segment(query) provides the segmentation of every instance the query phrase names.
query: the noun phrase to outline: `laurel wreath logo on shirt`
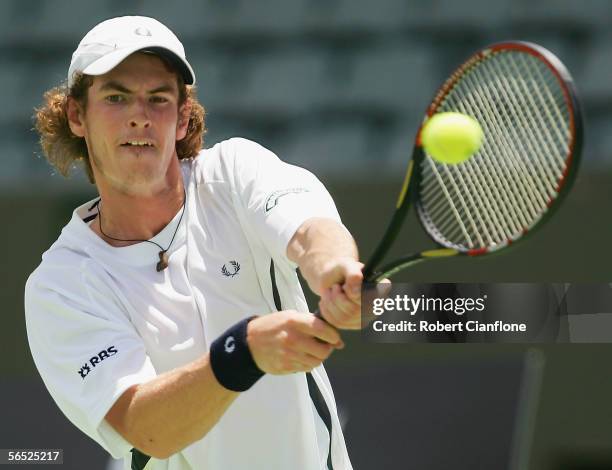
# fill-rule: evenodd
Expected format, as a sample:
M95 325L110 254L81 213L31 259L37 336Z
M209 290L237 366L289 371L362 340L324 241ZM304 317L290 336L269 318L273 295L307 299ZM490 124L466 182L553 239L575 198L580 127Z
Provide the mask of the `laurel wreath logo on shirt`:
M309 192L309 190L305 188L288 188L290 189L277 190L268 195L265 202L265 212L269 212L272 209L278 204L278 200L283 196L290 194L297 194L307 192Z
M222 274L228 277L233 277L238 273L240 269L240 265L237 261L233 260L228 263L231 267L231 272L226 265L226 264L223 265L221 269Z

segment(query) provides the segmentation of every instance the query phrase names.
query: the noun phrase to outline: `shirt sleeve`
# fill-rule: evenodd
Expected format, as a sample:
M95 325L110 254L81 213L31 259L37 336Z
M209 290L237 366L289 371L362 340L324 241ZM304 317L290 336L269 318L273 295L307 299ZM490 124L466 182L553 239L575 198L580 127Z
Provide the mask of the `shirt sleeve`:
M92 296L91 290L80 282L81 276L64 275L60 285L57 274L54 279L36 272L27 281L25 295L25 310L28 341L35 364L51 396L68 419L82 431L97 442L115 458L125 456L134 447L120 435L104 418L117 399L130 387L150 380L157 375L145 351L144 344L131 324L118 309L112 297L98 292Z
M245 207L249 221L260 236L266 246L274 256L285 258L295 269L297 265L286 258L287 245L299 227L307 220L314 217L329 218L341 223L339 214L332 198L327 190L317 177L307 170L281 161L275 154L256 143L245 139L236 138L231 140L234 154L234 179L236 183L236 190Z

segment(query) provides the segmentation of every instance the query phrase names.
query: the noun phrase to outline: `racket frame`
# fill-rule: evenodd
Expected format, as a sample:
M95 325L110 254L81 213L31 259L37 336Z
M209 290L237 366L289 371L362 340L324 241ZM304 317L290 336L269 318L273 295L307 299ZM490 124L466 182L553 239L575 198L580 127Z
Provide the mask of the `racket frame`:
M532 236L558 209L567 196L575 180L580 163L583 138L583 126L581 109L573 79L565 66L556 56L546 49L536 44L524 41L505 41L489 45L471 56L456 69L437 92L434 99L426 111L426 115L417 132L413 151L395 209L385 233L364 268L364 282L377 282L425 259L442 258L459 255L474 257L486 254L492 254L516 245L516 242ZM570 144L565 171L557 186L558 190L557 196L549 202L547 209L539 219L520 236L496 247L492 250L485 248L462 250L449 245L424 219L426 218L418 197L421 180L420 165L424 163L425 155L421 140L421 132L424 124L437 110L459 79L471 68L490 54L509 50L515 50L531 54L543 62L557 78L560 83L566 103L570 111L570 135L574 136ZM394 243L412 203L416 206L420 224L440 248L427 250L399 258L375 269Z

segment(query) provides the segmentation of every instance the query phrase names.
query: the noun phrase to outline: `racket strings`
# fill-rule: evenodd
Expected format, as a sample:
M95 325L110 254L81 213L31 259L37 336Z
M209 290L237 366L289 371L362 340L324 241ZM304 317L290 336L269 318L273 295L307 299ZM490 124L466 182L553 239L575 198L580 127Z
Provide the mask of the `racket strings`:
M540 89L536 87L535 92L542 102L547 102L550 106L543 109L547 114L550 120L553 121L553 117L549 114L551 110L555 115L554 117L560 125L553 127L557 138L561 146L561 150L565 155L569 154L570 149L568 143L571 138L571 132L569 126L569 119L567 106L559 107L557 103L564 102L564 98L562 90L558 87L553 87L557 83L552 83L555 77L549 77L545 80L541 70L542 64L537 64L541 66L534 68L539 80L547 85L542 90L545 95L544 99L540 93Z
M436 174L439 184L446 184L445 181L450 181L451 186L455 189L455 194L459 193L458 204L459 208L453 211L456 216L456 219L448 218L439 229L444 230L452 230L452 235L459 235L459 230L465 236L466 242L471 246L475 245L469 233L475 234L479 245L491 243L492 238L483 218L482 219L474 218L470 207L477 205L472 194L477 194L477 192L465 191L460 191L459 186L464 188L473 181L466 182L459 173L455 177L449 172L453 171L447 166L443 167L445 175L441 175L434 163L430 161L431 168ZM462 222L463 219L468 219L470 227L474 230L468 233ZM439 199L437 206L439 208L441 203L445 203L445 199ZM454 179L460 180L458 185ZM487 242L483 241L483 237L487 238ZM459 222L453 227L455 221Z
M500 177L500 173L491 171L489 165L480 165L475 163L475 160L469 160L466 163L475 176L474 179L480 190L480 194L484 194L483 201L488 203L499 229L508 237L521 226L522 223L526 223L521 210L517 210L517 206L522 202L522 198L517 198L513 192L513 188L510 186L508 178ZM485 140L482 145L486 151L482 155L486 160L492 151L492 145L489 140ZM463 113L467 113L468 109L462 102L457 101L456 105ZM480 109L474 106L475 100L473 96L467 95L472 105L472 109ZM478 113L477 118L486 121L484 113ZM505 220L507 224L502 224L495 214L500 214L501 221Z
M550 130L554 132L536 132L531 134L530 137L535 137L538 141L544 151L542 161L551 164L553 169L560 164L563 165L564 161L564 157L568 153L560 154L557 145L553 138L555 133L554 131L560 131L550 112L551 105L542 100L537 103L533 98L538 95L541 99L540 88L547 88L544 82L542 87L537 87L531 86L531 90L527 88L525 80L513 80L511 85L522 87L522 92L525 97L531 112L525 114L531 127L525 127L525 129L550 126ZM508 60L509 64L511 64L516 72L516 62L513 60ZM553 180L559 178L563 175L560 174L552 176ZM560 142L564 147L567 142L567 138ZM500 67L502 73L504 73L504 68L507 72L507 67ZM558 108L554 102L552 108ZM556 156L560 160L556 162L554 160ZM543 112L547 114L546 119L542 114ZM540 158L535 160L540 163ZM522 93L519 89L516 93Z
M531 151L535 151L529 140L527 143L525 137L533 138L533 136L528 136L520 135L520 130L528 127L528 123L519 115L518 117L511 113L513 109L520 109L523 105L515 100L512 94L507 92L506 89L512 86L507 80L499 77L494 71L490 71L491 75L487 75L497 86L493 88L490 98L510 104L501 108L502 112L496 109L489 107L487 108L493 122L496 126L495 133L503 137L503 145L506 152L513 164L511 168L517 171L511 173L516 176L518 174L520 178L527 178L528 200L533 202L537 205L543 203L548 198L544 195L540 194L539 189L532 174L522 160L521 156ZM501 115L501 125L494 120L496 115ZM533 205L530 207L532 215L538 212ZM510 132L503 132L506 128ZM525 141L527 144L528 148L525 148ZM543 170L540 164L540 170Z
M559 106L559 103L564 103L564 98L562 89L558 86L558 82L555 76L550 73L544 74L549 71L541 61L532 61L529 63L523 54L517 57L523 67L526 68L531 64L533 71L542 87L532 86L532 90L539 100L544 105L542 109L546 114L550 122L558 124L553 129L563 152L566 156L569 152L568 142L571 137L571 132L569 126L569 118L567 106ZM553 112L555 116L552 116Z
M496 99L489 95L484 96L477 87L476 89L476 93L479 97L478 103L475 103L476 100L473 93L468 93L467 97L471 102L472 105L470 110L460 102L457 103L457 107L463 112L466 113L470 111L483 111L475 113L477 118L486 123L490 123L492 125L497 125L494 118L494 112L489 112L491 108L487 107L477 106L481 102L487 104L494 101ZM494 188L500 188L500 183L504 183L511 175L506 174L501 178L496 178L495 182L498 186L492 186L490 180L481 185L485 187L490 186ZM511 160L512 156L506 151L507 147L507 142L496 143L495 148L501 148L504 153L505 158ZM523 192L518 198L514 198L514 204L521 203L525 200L529 200L531 195L527 193ZM527 208L524 204L516 214L520 217L527 209ZM488 132L494 136L504 136L499 132L499 128L495 127L494 132ZM506 184L505 188L507 193L502 192L501 195L507 194L514 195L513 191ZM513 208L516 205L511 204L510 205L506 199L505 204L501 204L501 207ZM489 144L490 140L486 140L484 144L486 148L492 144ZM489 155L489 153L485 152L483 154L486 159ZM468 162L473 164L476 160L473 159ZM484 170L488 170L488 166L483 166ZM481 165L470 165L473 167L478 167ZM489 131L485 125L485 132ZM498 205L497 209L503 212ZM492 173L497 176L498 172ZM522 223L526 223L525 218ZM516 186L511 187L516 189ZM511 218L507 220L513 220Z
M490 111L489 107L483 107L473 106L471 110L483 111L477 117L482 121L492 126L496 126L496 121L491 117L495 116ZM515 198L515 202L523 203L531 199L531 194L524 192L517 198ZM495 147L500 148L504 151L506 159L512 160L512 156L506 152L506 148L507 142L501 142L502 146L499 142ZM492 96L480 96L479 102L488 103L493 102ZM505 174L495 182L510 180L512 179L512 175ZM468 108L460 103L456 105L463 113L468 112ZM517 213L519 216L528 210L528 206L523 205ZM507 207L511 208L516 207L511 204L505 206L502 204L496 204L498 211L503 212L499 207ZM479 186L489 186L495 188L496 186L491 185L490 179ZM495 127L491 135L503 135L498 132L500 128ZM469 161L471 166L478 167L481 165L475 164L476 161L473 159ZM474 105L475 98L472 94L468 94L468 97ZM488 146L492 145L490 140L486 140L484 145ZM506 186L506 190L510 189L511 190L507 193L512 195L513 193L510 187ZM489 155L487 152L482 152L486 159ZM482 167L488 169L488 165L482 165ZM492 201L497 201L497 198L493 197ZM485 125L485 132L489 131ZM455 171L460 167L454 167ZM500 195L507 194L502 192L501 191ZM523 222L527 222L523 217ZM497 174L500 172L496 172L493 174ZM512 221L512 217L508 220ZM509 169L514 170L514 167ZM512 187L516 189L516 186ZM518 189L523 189L519 187ZM485 196L484 200L486 200Z
M517 66L514 55L508 53L506 62L500 61L483 66L494 65L499 66L492 71L505 86L509 92L505 93L517 109L527 109L527 113L518 113L520 124L511 130L519 130L513 134L515 138L519 134L518 143L527 145L526 151L534 153L538 158L531 159L528 163L534 165L543 182L550 182L546 187L548 195L547 200L555 197L557 193L557 185L563 174L559 169L565 167L565 158L569 151L568 145L569 137L562 142L563 148L559 149L552 139L553 134L550 130L559 130L558 126L550 113L550 109L559 109L558 103L548 103L542 100L538 103L533 99L534 95L543 98L539 90L550 88L543 82L538 83L534 80L508 79L508 77L522 77L529 73L532 77L534 71L546 66L536 59L531 57L532 70L520 70ZM517 102L516 96L521 96L525 98L521 103ZM519 54L519 58L525 61L524 54ZM559 99L563 99L561 93ZM508 66L513 66L512 70ZM543 113L547 114L546 118Z
M530 199L530 194L524 192L517 197L514 190L518 188L507 183L512 180L512 175L508 174L508 170L513 171L513 168L502 165L501 171L493 172L490 169L491 162L489 158L492 154L494 148L500 147L499 142L496 146L494 141L487 141L485 144L485 150L490 150L487 152L483 152L483 158L490 164L482 166L490 179L493 174L493 181L489 180L483 182L481 186L493 188L493 189L502 187L505 191L500 192L496 190L492 195L492 201L494 201L497 211L501 214L507 214L504 219L507 223L503 225L502 229L507 229L509 224L515 230L523 223L527 223L523 215L528 208L524 201ZM480 118L485 120L493 126L495 131L492 135L500 135L499 130L494 119L491 118L492 114L491 109L487 107L480 114ZM513 157L507 151L506 141L500 143L506 159L510 161ZM479 110L476 100L473 95L468 95L471 104L473 105L472 110ZM487 103L491 101L491 96L479 96L481 102ZM468 108L460 102L456 104L464 113L468 113ZM470 166L472 170L481 167L474 161L470 160ZM499 196L509 196L504 200L500 201ZM506 231L506 236L512 232ZM513 209L515 209L513 213L508 212ZM475 172L476 176L480 173Z
M488 218L483 216L486 214L486 209L485 204L481 204L477 207L475 209L482 221ZM521 194L517 201L521 202L526 201L528 202L533 199L533 191ZM531 208L528 204L527 206L523 205L522 210L523 212L527 212ZM504 211L499 209L500 203L496 204L497 209L500 213ZM512 154L506 154L506 158L512 158ZM504 226L499 230L504 233ZM481 187L486 186L486 182L485 184L480 184ZM487 196L482 200L486 202ZM468 244L469 247L474 248L474 246ZM491 200L496 202L496 197ZM508 233L506 229L506 236ZM506 220L512 220L512 218ZM491 244L486 245L490 246ZM504 149L507 147L503 147ZM481 247L484 245L480 245ZM509 193L512 194L512 192ZM521 212L518 213L521 214Z
M489 208L495 216L495 222L501 234L501 239L509 239L526 221L522 213L518 206L522 203L521 199L516 197L510 184L508 178L500 177L500 172L492 172L488 166L475 164L473 161L469 161L470 169L474 174L477 183L484 201L489 203ZM491 153L492 145L487 142L484 148L489 151L482 154L484 159ZM460 103L459 107L464 113L468 110Z
M570 123L570 114L560 82L547 65L533 55L518 51L501 51L486 56L462 75L446 96L436 111L456 111L475 117L482 125L485 137L481 149L469 160L457 165L442 165L429 158L424 159L421 169L419 212L428 229L447 245L464 250L485 249L498 249L521 236L541 219L558 193L567 168L572 134Z
M451 185L441 184L442 193L444 197L439 199L442 202L450 202L448 206L454 215L454 219L449 217L448 220L452 222L453 220L457 222L455 226L455 231L460 231L470 245L473 244L469 231L463 221L467 219L472 225L474 228L474 221L470 214L465 212L465 203L462 196L459 196L459 200L462 204L458 206L454 203L448 187ZM441 178L440 174L434 164L433 170L439 180Z

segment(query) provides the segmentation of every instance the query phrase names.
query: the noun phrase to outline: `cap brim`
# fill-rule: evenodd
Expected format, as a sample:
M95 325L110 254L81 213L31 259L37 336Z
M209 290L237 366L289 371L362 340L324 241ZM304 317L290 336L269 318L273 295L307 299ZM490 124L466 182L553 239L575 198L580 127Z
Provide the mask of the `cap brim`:
M161 45L153 44L145 46L141 45L120 49L107 54L89 65L82 71L83 74L90 75L101 75L110 71L118 65L130 55L138 51L147 50L163 56L172 62L178 69L182 75L186 85L191 85L195 84L195 75L191 66L187 61L169 49Z

